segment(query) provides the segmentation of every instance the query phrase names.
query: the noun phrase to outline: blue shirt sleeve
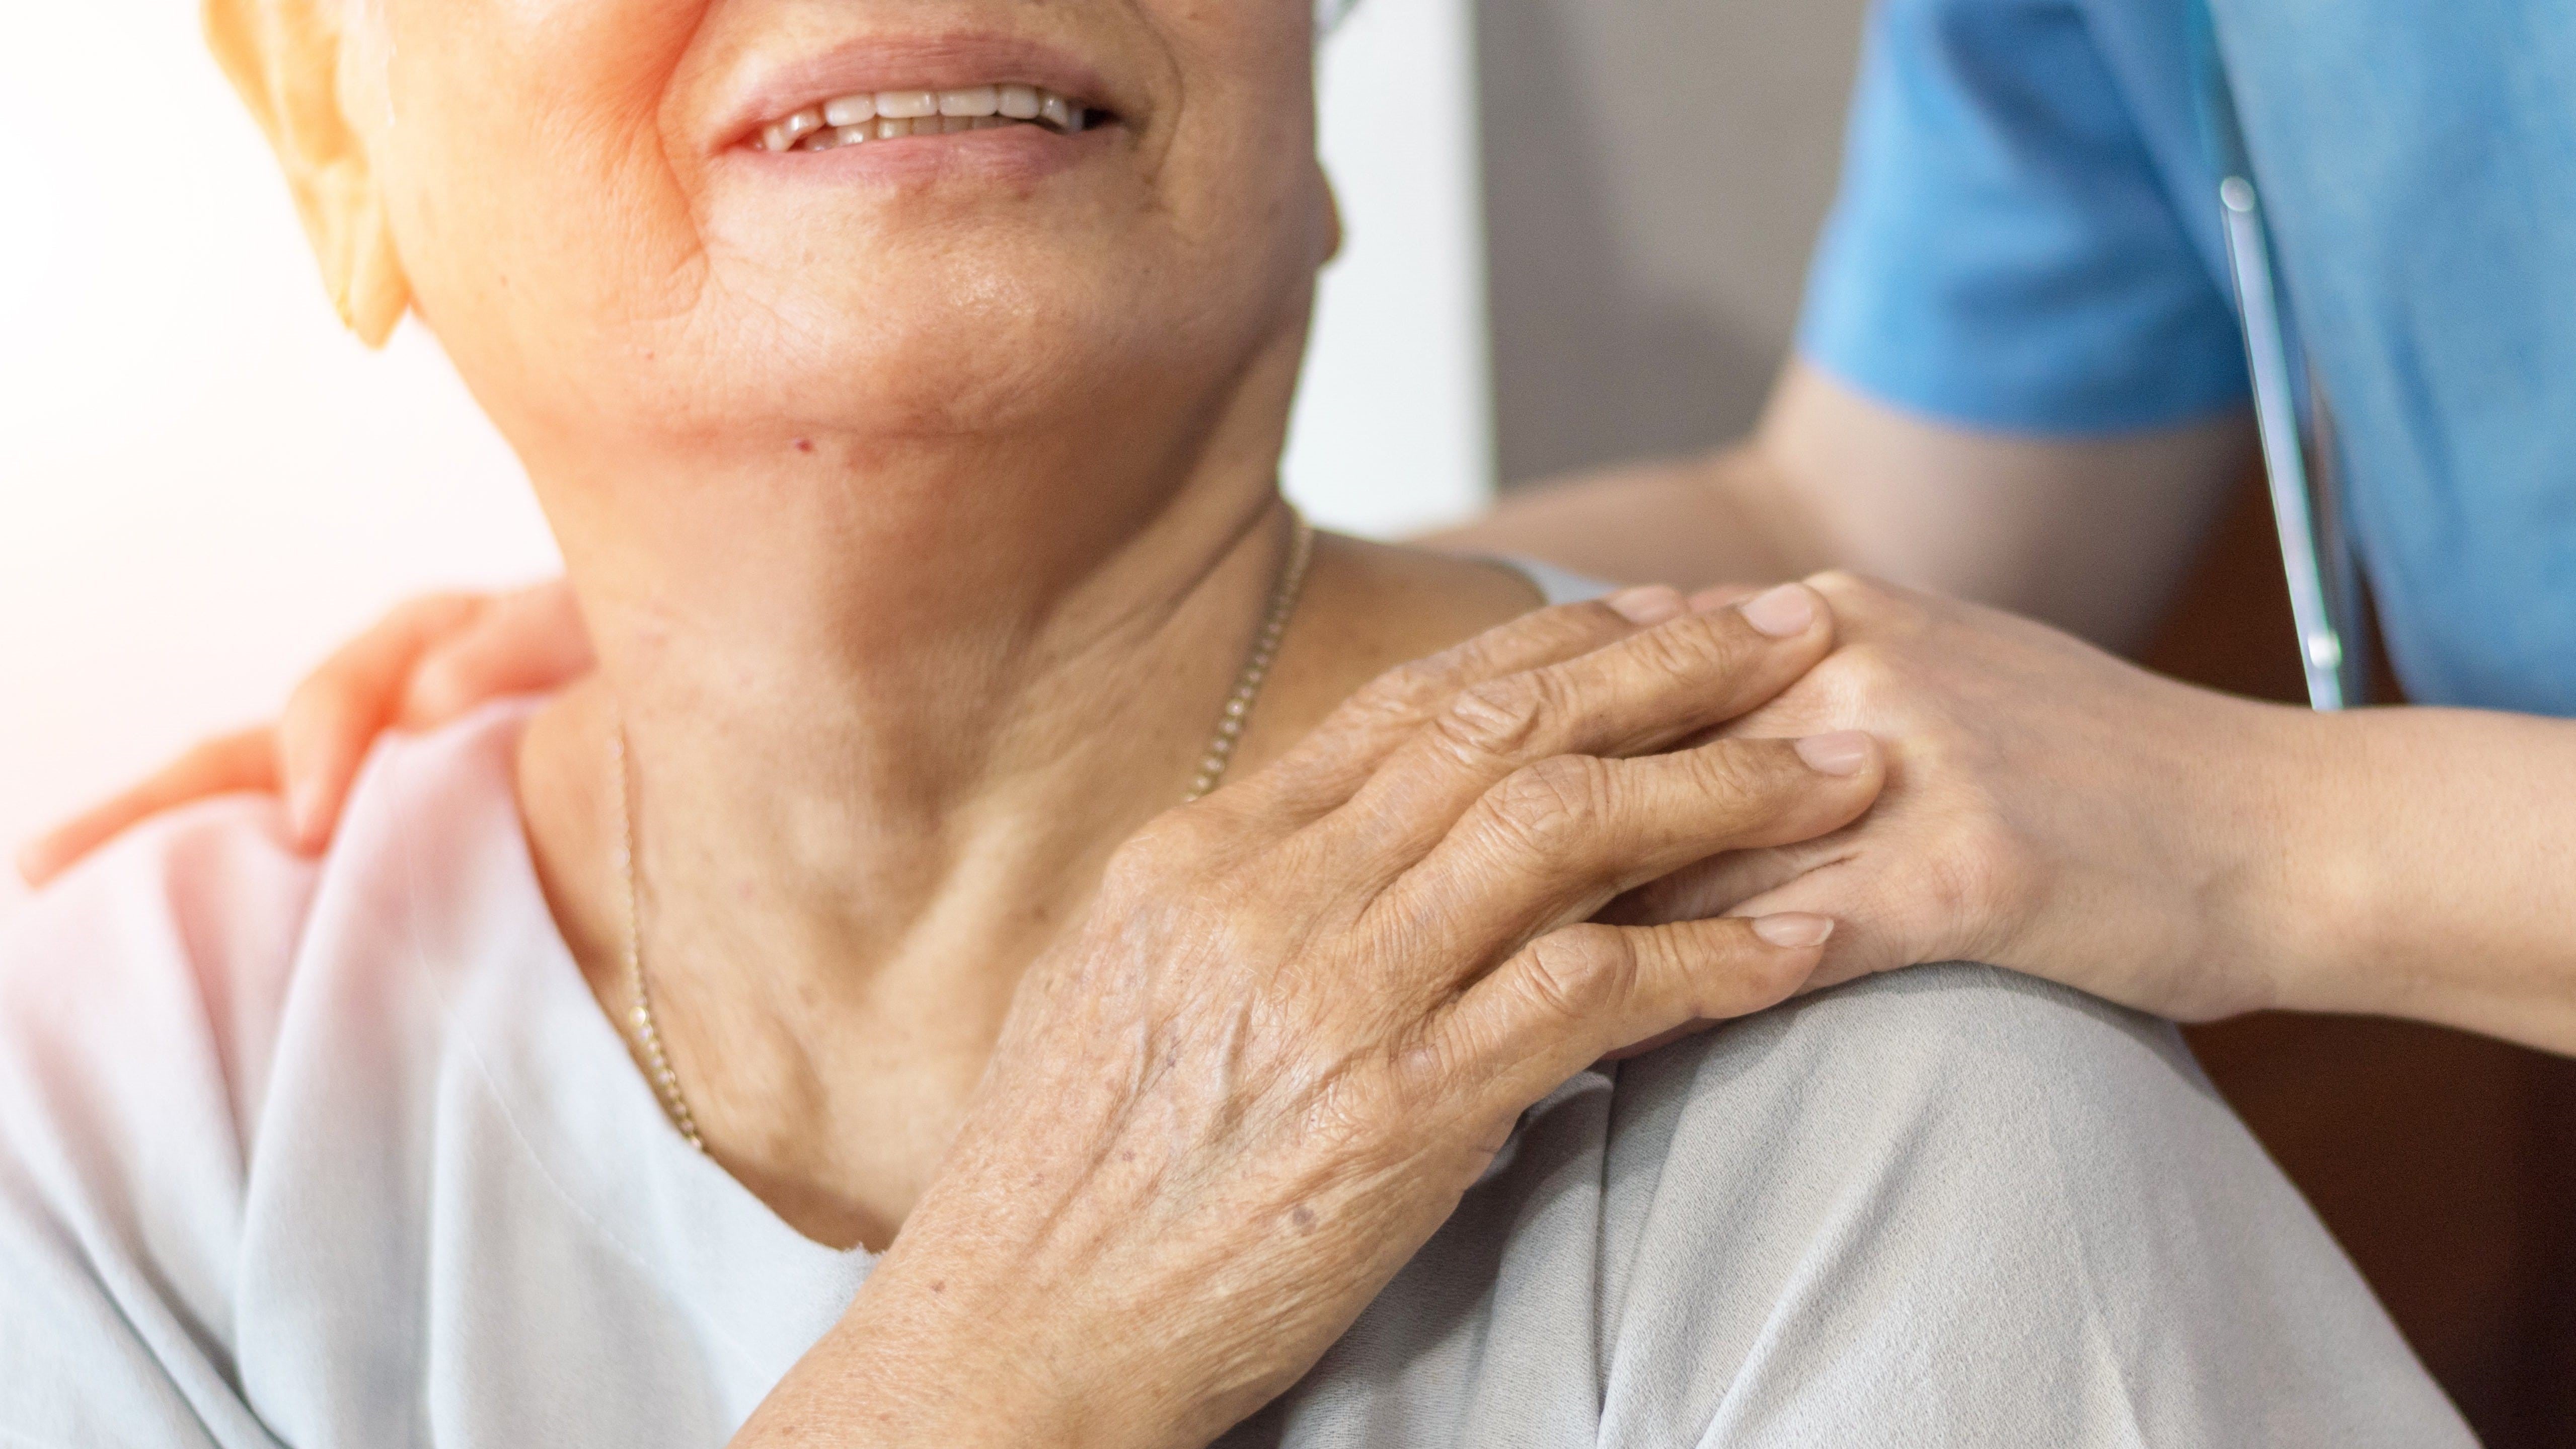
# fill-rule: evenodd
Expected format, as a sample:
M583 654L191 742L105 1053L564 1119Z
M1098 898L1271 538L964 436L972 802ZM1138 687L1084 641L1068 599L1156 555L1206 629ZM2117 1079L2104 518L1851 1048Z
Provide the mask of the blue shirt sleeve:
M1871 19L1849 131L1842 188L1811 273L1798 346L1809 361L1880 401L1969 427L2038 435L2098 435L2174 424L2240 404L2248 388L2234 308L2217 265L2215 180L2206 219L2185 212L2174 198L2202 193L2179 6L2161 0L2094 7L2077 0L1881 0Z

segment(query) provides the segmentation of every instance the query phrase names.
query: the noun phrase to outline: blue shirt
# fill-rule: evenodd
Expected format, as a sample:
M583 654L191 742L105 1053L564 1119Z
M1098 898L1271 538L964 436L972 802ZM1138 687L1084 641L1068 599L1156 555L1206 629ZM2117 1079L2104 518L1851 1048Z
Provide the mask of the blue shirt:
M2576 4L2554 0L2212 0L2213 15L2277 245L2282 285L2335 414L2345 495L2397 669L2417 699L2576 716ZM1848 143L1843 193L1818 254L1800 343L1807 358L1875 398L1968 427L2046 436L2091 436L2177 424L2243 404L2244 364L2191 74L2187 0L1881 0L1871 25Z

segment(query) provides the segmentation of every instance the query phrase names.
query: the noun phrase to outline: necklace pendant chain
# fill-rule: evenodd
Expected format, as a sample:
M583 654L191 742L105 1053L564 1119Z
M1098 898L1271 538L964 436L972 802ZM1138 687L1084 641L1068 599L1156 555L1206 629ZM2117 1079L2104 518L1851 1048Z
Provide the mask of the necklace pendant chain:
M611 735L610 750L619 827L616 854L621 879L625 917L625 970L631 1002L630 1021L641 1059L667 1117L692 1148L705 1154L704 1141L668 1056L653 1010L644 968L641 941L635 814L631 798L626 734L621 718Z
M1214 791L1221 784L1277 654L1289 622L1301 598L1312 557L1315 535L1312 525L1292 510L1293 531L1289 554L1281 570L1254 645L1221 714L1218 727L1183 802L1193 804Z
M692 1149L706 1155L706 1145L664 1044L653 1007L643 957L639 899L636 816L632 795L626 731L621 718L612 729L609 747L618 826L615 848L624 906L624 968L631 1005L628 1016L637 1053L667 1118ZM1222 784L1303 592L1314 549L1315 529L1291 508L1293 530L1288 556L1279 574L1254 644L1220 715L1217 729L1183 800L1184 805L1204 799Z

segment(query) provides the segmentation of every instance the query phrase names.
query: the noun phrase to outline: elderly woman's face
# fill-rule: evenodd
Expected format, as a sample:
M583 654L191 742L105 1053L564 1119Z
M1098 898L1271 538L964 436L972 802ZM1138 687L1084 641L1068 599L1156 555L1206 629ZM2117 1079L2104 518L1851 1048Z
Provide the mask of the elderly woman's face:
M615 431L665 439L727 431L928 433L1035 425L1072 399L1157 398L1224 373L1300 326L1312 275L1333 245L1331 206L1314 157L1308 0L361 0L341 93L366 141L417 304L496 416L525 442ZM965 124L918 125L926 94ZM852 126L827 138L803 133L826 114Z

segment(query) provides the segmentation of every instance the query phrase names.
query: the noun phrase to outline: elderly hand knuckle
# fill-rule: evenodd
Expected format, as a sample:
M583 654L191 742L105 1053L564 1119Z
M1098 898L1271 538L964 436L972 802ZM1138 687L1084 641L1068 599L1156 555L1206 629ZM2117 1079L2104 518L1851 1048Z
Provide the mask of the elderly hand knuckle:
M1111 855L1104 868L1099 889L1104 900L1117 901L1152 894L1170 883L1162 870L1167 857L1165 847L1149 828L1126 842Z
M1473 1076L1472 1058L1482 1046L1453 1031L1423 1030L1404 1036L1391 1048L1387 1078L1400 1121L1422 1122L1459 1091L1461 1085Z
M1524 655L1533 649L1543 652L1580 651L1635 628L1604 602L1595 600L1536 609L1488 631L1466 646L1479 652Z
M1561 652L1581 651L1633 632L1638 627L1604 602L1597 600L1548 608L1526 615L1517 627L1524 634L1549 649Z
M1559 930L1532 944L1520 979L1534 1004L1543 1014L1570 1020L1586 1018L1618 1000L1630 989L1640 963L1628 933L1613 927L1586 925Z
M1508 833L1520 853L1546 864L1561 864L1579 853L1583 842L1597 834L1610 809L1611 775L1607 763L1587 756L1557 756L1520 769L1498 784L1488 797L1494 825Z
M1195 806L1166 812L1145 825L1114 852L1108 865L1107 880L1117 885L1150 891L1171 889L1172 884L1204 867L1222 842L1214 812Z
M1788 773L1775 767L1764 745L1731 742L1694 751L1681 758L1696 808L1718 808L1740 812L1757 808L1779 793Z
M1743 666L1748 654L1746 642L1728 615L1702 614L1685 617L1640 636L1636 643L1640 660L1663 675L1694 677L1728 674Z
M1418 721L1420 712L1407 701L1372 685L1347 698L1313 732L1310 741L1321 750L1321 759L1339 762L1355 753L1373 750L1391 734L1399 736Z
M1483 682L1457 694L1437 717L1433 725L1440 739L1469 759L1511 758L1526 750L1540 732L1548 716L1553 692L1544 673L1525 673Z
M1374 716L1398 715L1418 711L1450 685L1456 673L1456 663L1446 654L1410 661L1385 671L1351 698L1351 707Z

